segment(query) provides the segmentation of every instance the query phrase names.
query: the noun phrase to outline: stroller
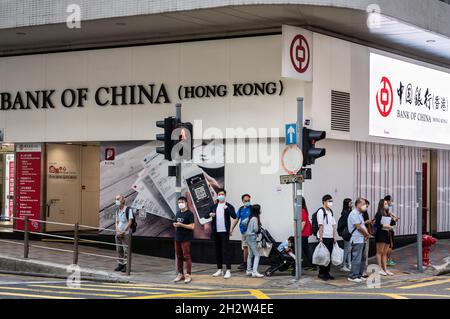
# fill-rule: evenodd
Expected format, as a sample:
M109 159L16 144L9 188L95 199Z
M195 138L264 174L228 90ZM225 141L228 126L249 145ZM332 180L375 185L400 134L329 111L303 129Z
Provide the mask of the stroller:
M274 273L278 271L282 272L287 271L293 276L295 276L295 259L286 253L280 252L276 247L272 249L272 251L271 266L264 272L265 276L269 277L273 275ZM292 247L294 251L295 251L295 247ZM275 241L272 242L275 244Z

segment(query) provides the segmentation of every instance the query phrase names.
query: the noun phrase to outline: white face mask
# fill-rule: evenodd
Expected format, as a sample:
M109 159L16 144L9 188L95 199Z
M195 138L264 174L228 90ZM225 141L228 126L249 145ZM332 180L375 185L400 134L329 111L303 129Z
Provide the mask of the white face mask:
M115 204L116 206L120 206L120 202L121 204L120 200L115 200Z
M178 203L178 208L179 206L180 210L182 210L186 208L186 204L184 203Z
M328 207L331 207L329 208L333 207L333 202L328 202Z
M361 209L363 212L367 211L367 205L363 205L361 208Z

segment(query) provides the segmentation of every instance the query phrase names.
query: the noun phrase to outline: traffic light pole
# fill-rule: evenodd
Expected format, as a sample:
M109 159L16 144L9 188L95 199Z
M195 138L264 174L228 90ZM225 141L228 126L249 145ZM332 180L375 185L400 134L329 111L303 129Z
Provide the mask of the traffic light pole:
M296 280L300 280L302 273L301 263L302 261L302 199L302 182L297 182L293 184L294 208L294 215L295 237L295 242L296 270L295 274ZM303 128L303 98L300 96L297 100L297 124L296 122L297 146L302 150Z
M179 159L175 159L176 165L176 171L175 200L175 213L177 210L178 206L178 200L181 195L181 160ZM177 103L175 106L175 118L177 123L181 123L181 103ZM174 257L175 263L175 271L176 275L178 273L177 264L177 256L175 251L175 259Z

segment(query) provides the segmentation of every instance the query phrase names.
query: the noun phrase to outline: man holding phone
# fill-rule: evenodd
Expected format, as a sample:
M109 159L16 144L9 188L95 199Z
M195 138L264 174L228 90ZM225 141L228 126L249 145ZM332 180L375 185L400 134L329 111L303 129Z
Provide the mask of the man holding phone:
M231 218L236 219L236 215L234 207L226 201L226 192L223 188L218 191L218 202L211 207L211 213L209 214L212 219L212 238L215 244L217 266L217 270L212 276L217 277L223 275L223 264L225 261L226 269L224 277L226 279L231 278L231 270L230 249L229 242L231 223Z

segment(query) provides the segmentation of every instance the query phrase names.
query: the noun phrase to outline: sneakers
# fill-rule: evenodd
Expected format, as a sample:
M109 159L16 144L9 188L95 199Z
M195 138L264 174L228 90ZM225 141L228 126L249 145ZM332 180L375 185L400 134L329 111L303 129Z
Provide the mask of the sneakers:
M387 276L388 275L384 270L380 270L379 273L381 276Z
M221 269L218 270L211 276L216 277L224 275L223 274L223 270Z
M246 271L246 276L252 276L253 272L251 271Z
M349 276L348 281L359 283L361 283L363 280L359 278L350 278Z
M123 273L127 272L126 271L126 266L124 265L120 271Z
M180 282L182 280L186 278L182 275L184 274L179 273L175 279L172 281L176 283L176 282Z
M324 281L328 281L330 279L326 276L322 275L318 275L318 278Z
M393 273L388 270L386 270L386 274L390 276L394 276L394 273Z
M349 272L352 270L347 267L348 266L343 266L341 269L341 271L345 272Z
M258 273L260 272L253 272L252 275L253 278L263 278L264 276L265 275Z
M227 270L224 276L224 279L228 279L231 278L231 271L229 270Z
M365 278L365 277L360 277L359 279L363 282L368 280Z
M190 274L186 274L185 277L184 283L187 284L191 282L192 280L192 279Z
M115 271L121 271L124 266L124 265L119 264L114 270Z
M392 259L388 259L387 262L387 266L395 266L396 264Z

